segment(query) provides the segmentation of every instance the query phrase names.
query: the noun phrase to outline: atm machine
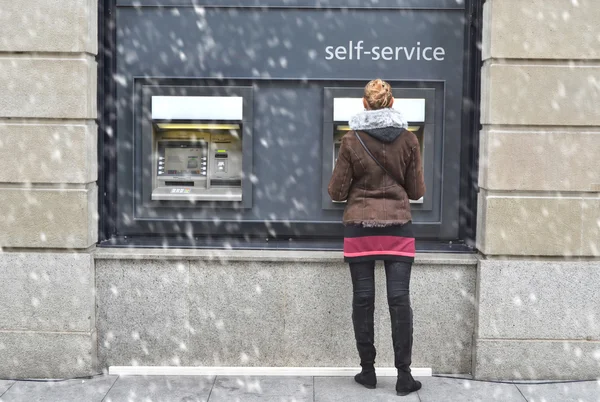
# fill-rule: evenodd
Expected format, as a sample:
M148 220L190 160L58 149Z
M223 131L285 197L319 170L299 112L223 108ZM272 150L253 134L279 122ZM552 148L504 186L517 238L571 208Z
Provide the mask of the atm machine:
M177 201L200 202L207 201L230 202L242 202L242 166L243 98L234 96L152 96L151 103L153 151L153 175L151 200L156 201Z
M364 109L362 98L352 97L337 97L333 99L333 123L331 127L333 132L332 167L332 171L337 160L342 139L342 137L350 131L348 122L352 116L363 111ZM423 164L425 165L425 143L426 121L425 117L426 113L426 98L405 98L397 97L394 102L393 108L401 112L403 116L408 123L408 130L415 133L419 141ZM411 200L411 203L423 204L423 197L419 200L415 201Z

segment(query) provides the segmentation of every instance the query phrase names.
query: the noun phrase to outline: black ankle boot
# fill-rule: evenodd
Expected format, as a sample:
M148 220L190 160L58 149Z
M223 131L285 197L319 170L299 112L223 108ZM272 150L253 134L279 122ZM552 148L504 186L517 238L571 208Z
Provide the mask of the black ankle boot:
M354 376L356 382L360 384L369 389L375 389L377 382L375 370L373 366L369 366L365 365L360 373Z
M422 386L421 382L414 380L410 372L405 372L399 371L397 379L396 388L397 395L401 396L405 396L413 392L420 390Z

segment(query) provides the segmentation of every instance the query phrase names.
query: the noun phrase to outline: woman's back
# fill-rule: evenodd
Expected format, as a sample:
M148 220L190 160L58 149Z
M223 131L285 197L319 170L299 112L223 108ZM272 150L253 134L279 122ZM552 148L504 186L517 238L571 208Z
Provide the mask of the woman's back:
M418 199L423 196L425 189L418 139L414 133L408 131L400 113L390 108L371 111L366 111L356 116L350 121L351 131L343 137L337 163L329 187L330 196L336 201L347 201L344 217L344 224L349 224L378 227L404 224L411 220L409 199ZM364 148L361 139L371 155ZM383 165L388 174L377 162Z

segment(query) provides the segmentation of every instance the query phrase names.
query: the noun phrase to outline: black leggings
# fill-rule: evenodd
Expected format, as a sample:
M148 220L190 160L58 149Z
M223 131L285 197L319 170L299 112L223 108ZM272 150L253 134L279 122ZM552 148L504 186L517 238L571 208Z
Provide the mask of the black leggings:
M384 261L387 287L387 293L388 301L407 296L409 295L410 280L412 264L410 263L394 261ZM361 299L363 298L374 299L375 295L375 284L374 273L375 261L358 263L349 263L352 278L354 299Z
M385 266L387 289L387 297L391 319L393 343L395 355L395 365L399 370L408 371L411 363L412 345L412 311L409 291L412 263L393 261L384 261ZM361 360L361 365L369 367L374 364L376 352L374 345L374 308L375 294L374 261L359 263L350 263L350 268L353 286L353 311L352 315L358 352Z

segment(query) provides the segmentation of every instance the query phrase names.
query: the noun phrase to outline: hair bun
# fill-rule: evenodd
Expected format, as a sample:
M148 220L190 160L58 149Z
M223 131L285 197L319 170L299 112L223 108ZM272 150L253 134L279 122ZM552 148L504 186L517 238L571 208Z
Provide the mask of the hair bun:
M367 103L371 110L376 110L390 107L393 96L391 87L389 83L380 79L376 79L369 82L365 87L364 92L364 96Z

